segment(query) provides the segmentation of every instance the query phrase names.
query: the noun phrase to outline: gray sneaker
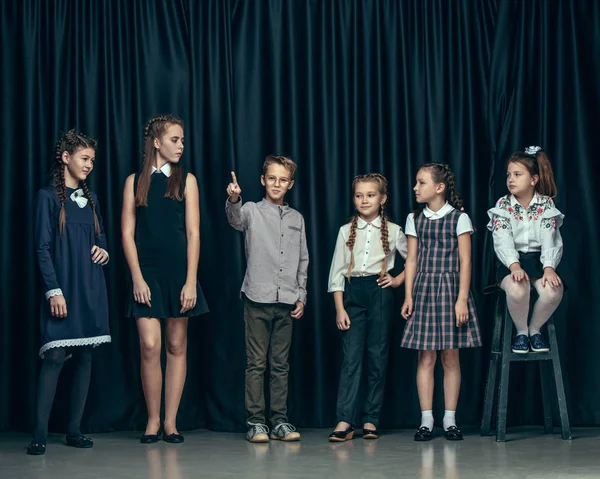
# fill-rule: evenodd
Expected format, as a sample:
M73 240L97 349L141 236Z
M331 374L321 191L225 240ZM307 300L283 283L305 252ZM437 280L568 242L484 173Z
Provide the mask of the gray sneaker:
M246 434L246 438L249 442L258 443L264 443L269 441L268 432L269 434L269 429L266 425L262 424L254 424L250 423L249 426L250 426Z
M288 423L280 423L274 427L270 434L270 438L276 440L280 440L288 442L291 441L300 441L300 434L292 424Z

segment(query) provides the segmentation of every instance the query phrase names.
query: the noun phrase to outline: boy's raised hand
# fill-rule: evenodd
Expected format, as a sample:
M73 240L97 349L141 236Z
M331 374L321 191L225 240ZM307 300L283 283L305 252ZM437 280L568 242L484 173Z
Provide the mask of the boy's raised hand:
M227 188L227 193L229 197L229 201L232 203L237 203L241 194L241 189L237 181L236 177L235 172L231 172L232 181Z

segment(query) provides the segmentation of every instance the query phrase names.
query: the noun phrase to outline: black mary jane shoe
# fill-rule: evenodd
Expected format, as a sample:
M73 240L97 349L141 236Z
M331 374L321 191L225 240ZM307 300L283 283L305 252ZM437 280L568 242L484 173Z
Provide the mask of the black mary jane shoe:
M461 431L455 426L453 425L448 428L444 433L444 437L448 440L453 441L458 441L463 440L463 435Z
M342 442L350 440L353 438L355 430L354 426L350 425L346 430L338 431L333 431L329 436L329 442Z
M369 440L378 439L379 437L379 433L377 429L368 429L364 428L363 431L363 439Z
M44 443L31 442L27 449L26 453L29 455L44 455L46 451L46 444Z
M83 435L77 436L66 436L66 444L72 447L79 448L92 448L94 444L93 440Z
M185 440L184 436L180 434L176 433L168 434L168 436L165 432L163 435L163 440L168 443L177 444L183 443Z
M424 426L421 426L415 433L414 437L414 441L430 441L433 437L432 432L428 427Z

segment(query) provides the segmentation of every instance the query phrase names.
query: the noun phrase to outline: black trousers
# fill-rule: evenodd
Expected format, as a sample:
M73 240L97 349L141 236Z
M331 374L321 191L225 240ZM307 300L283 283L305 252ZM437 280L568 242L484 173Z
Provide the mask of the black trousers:
M393 296L391 288L383 289L376 284L378 275L365 277L353 277L350 282L346 281L344 296L344 306L349 316L351 324L349 330L342 332L343 361L341 370L337 404L337 420L356 424L359 406L359 389L361 380L366 346L367 393L362 413L362 423L370 422L378 426L380 411L382 407L391 331L391 315L393 303Z

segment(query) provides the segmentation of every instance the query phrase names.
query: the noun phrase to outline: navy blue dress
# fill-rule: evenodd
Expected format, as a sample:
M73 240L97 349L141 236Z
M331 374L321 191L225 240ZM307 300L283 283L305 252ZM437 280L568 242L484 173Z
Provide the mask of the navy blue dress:
M187 172L183 170L181 191L182 201L165 197L168 179L162 172L158 171L152 174L146 206L136 208L136 219L135 240L139 264L143 277L151 291L151 307L135 301L131 292L127 310L127 316L136 318L149 317L161 319L198 316L209 311L200 284L196 282L197 301L194 308L182 314L180 295L187 278L187 235L185 221L185 211L186 203L184 193ZM139 172L134 178L134 195L137 190Z
M36 225L37 257L42 279L44 293L40 313L41 341L40 356L44 358L44 352L51 348L96 345L111 341L108 316L108 301L103 266L92 261L91 248L96 245L106 250L106 241L97 197L92 193L102 234L96 236L94 228L94 217L90 204L81 207L70 197L76 190L67 187L67 199L65 204L66 220L62 234L59 229L60 200L52 187L48 186L38 191ZM61 293L64 295L67 308L67 318L56 318L51 315L47 297Z

